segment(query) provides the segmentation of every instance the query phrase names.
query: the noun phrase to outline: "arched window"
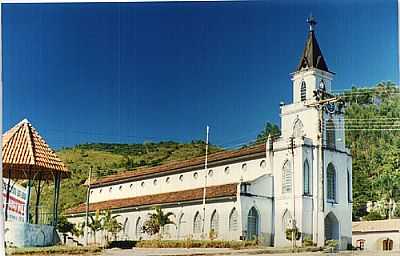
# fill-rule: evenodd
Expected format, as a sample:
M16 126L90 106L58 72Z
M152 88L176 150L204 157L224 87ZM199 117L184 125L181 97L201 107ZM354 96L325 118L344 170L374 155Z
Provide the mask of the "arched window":
M289 160L286 160L286 161L283 166L282 171L282 193L290 193L292 190L292 174L291 165Z
M238 213L236 209L237 208L233 208L229 216L229 231L237 231L238 229Z
M331 118L326 123L326 137L327 147L334 149L335 147L335 125Z
M305 81L302 81L301 84L301 101L305 101L306 99L306 85Z
M352 202L352 183L351 176L349 170L347 170L347 183L348 201L349 203Z
M201 233L202 229L202 220L201 216L199 212L196 212L194 219L193 226L193 233Z
M303 182L304 187L303 189L304 191L304 195L311 195L311 181L312 183L311 177L310 168L308 160L305 160L303 167L303 172L304 184Z
M293 129L293 136L296 137L300 137L304 135L304 128L303 124L300 119L297 119L294 124Z
M216 210L215 209L211 216L210 225L210 230L212 230L213 231L215 236L218 236L219 226L219 218L218 214Z
M135 234L137 239L141 239L140 238L143 232L142 230L142 226L143 226L141 217L138 217L137 222L136 220Z
M282 217L282 224L283 232L286 232L286 229L291 228L292 221L292 217L288 209L286 209Z
M128 217L125 218L122 228L122 232L125 239L126 238L128 237L129 228L129 224L128 220L129 221Z
M327 197L328 201L336 202L336 171L332 163L329 163L327 169Z
M178 221L177 231L178 233L178 237L179 239L181 235L180 234L185 232L182 232L183 228L184 219L182 218L184 218L184 214L182 213L180 216L180 217Z
M255 207L252 207L249 212L248 214L247 233L247 239L249 240L253 240L257 239L258 235L258 223L259 217L258 212Z

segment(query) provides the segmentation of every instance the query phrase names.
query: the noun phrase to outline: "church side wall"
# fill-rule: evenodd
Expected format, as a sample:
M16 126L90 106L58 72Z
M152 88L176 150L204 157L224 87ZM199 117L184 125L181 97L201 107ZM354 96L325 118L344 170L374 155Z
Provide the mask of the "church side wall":
M206 208L205 229L206 239L209 239L211 217L214 211L216 211L218 215L218 224L217 239L230 240L239 240L242 233L241 226L240 207L238 201L233 200L231 201L227 201L207 203ZM203 217L203 206L201 202L194 204L187 204L180 206L167 207L162 207L164 212L170 212L174 213L174 217L172 219L177 225L166 225L163 239L169 240L182 239L186 239L190 237L194 239L201 239L201 233L193 233L194 219L197 212ZM139 218L141 223L144 223L148 218L149 213L153 213L155 211L147 208L142 210L138 209L129 211L115 211L113 214L119 215L118 220L124 227L118 235L118 239L140 240L141 239L152 239L148 235L141 233L137 233L136 229ZM229 218L231 213L234 208L239 210L237 230L229 230ZM79 217L69 218L72 223L77 223L84 222L85 218L83 216ZM104 243L104 237L101 231L96 234L96 241L99 242ZM89 242L93 244L93 234L89 234ZM78 239L83 243L86 240L82 237Z

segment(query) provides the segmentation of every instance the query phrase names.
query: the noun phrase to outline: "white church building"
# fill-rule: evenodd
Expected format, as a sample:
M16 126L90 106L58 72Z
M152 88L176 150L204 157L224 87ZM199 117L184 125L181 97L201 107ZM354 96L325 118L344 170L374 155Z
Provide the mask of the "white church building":
M135 240L150 238L142 230L142 226L155 206L159 206L166 212L172 212L175 225L168 225L164 232L164 239L208 238L211 232L218 239L229 240L258 239L267 246L288 246L292 243L286 237L286 230L294 224L302 234L300 240L308 239L319 245L324 245L327 240L338 240L341 248L345 249L352 241L352 160L350 152L345 146L344 115L342 111L338 111L334 104L319 105L325 100L317 100L313 91L318 89L329 94L334 74L328 68L316 39L314 30L315 20L309 19L310 28L305 46L298 67L292 75L293 91L293 103L281 106L281 135L277 137L269 137L266 143L232 151L224 151L208 155L208 168L203 157L169 163L154 167L142 168L97 179L91 184L90 197L90 213L100 210L110 209L113 214L118 214L123 227L119 238ZM67 211L70 222L76 223L85 221L85 203ZM204 187L206 191L206 199L203 205Z

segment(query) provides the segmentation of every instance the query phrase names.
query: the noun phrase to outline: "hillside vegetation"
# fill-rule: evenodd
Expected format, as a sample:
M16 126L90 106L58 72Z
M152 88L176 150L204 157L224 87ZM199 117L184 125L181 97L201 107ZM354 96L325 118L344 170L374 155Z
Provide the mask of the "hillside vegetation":
M71 178L62 180L60 198L60 209L62 211L85 201L86 197L86 187L84 184L88 176L89 170L92 165L93 169L93 177L100 177L128 170L133 171L138 167L147 166L153 166L175 160L184 160L199 156L204 155L205 151L205 143L197 140L190 143L178 143L169 141L156 143L148 142L141 144L108 144L104 143L86 144L78 145L71 148L63 148L56 153L64 161L71 173ZM43 208L43 213L50 212L52 208L53 192L53 185L51 183L44 186L42 192L40 201ZM33 213L33 208L36 198L36 194L33 188L33 193L31 203L31 213ZM211 144L208 151L211 153L221 150Z

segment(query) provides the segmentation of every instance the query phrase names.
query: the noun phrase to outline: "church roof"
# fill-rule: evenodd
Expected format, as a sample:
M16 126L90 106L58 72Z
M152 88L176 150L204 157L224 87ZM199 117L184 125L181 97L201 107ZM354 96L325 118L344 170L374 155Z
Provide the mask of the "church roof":
M315 35L314 29L311 26L308 36L300 61L296 70L297 71L301 71L302 69L309 68L314 68L328 72L330 72L323 56Z
M92 203L89 206L89 211L105 210L126 208L131 207L154 206L163 204L176 203L180 203L189 201L200 200L203 198L203 188L197 188L188 190L165 193L141 196L127 198L121 199L117 199L100 202ZM214 186L207 187L206 192L206 198L211 199L229 197L233 197L237 195L237 183L232 183L234 184L229 184ZM71 208L66 211L67 214L76 214L85 212L86 208L86 203L83 203L75 207Z
M68 177L70 173L64 164L27 119L25 119L19 123L5 133L3 134L2 151L3 173L5 177L9 178L26 179L35 177L43 179L52 179L54 173L58 172L61 173L62 177Z
M93 187L95 187L123 181L131 180L132 179L143 178L147 176L154 175L163 174L171 172L182 172L190 168L204 168L205 156L198 157L181 161L172 161L158 166L150 167L145 167L139 168L135 170L130 170L118 173L119 174L112 175L97 179L90 185ZM237 150L224 151L211 154L208 156L208 160L209 166L217 162L227 160L231 160L243 157L252 156L265 155L266 149L265 143Z

